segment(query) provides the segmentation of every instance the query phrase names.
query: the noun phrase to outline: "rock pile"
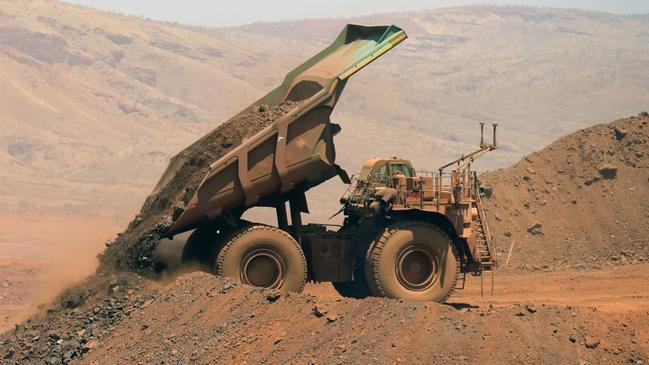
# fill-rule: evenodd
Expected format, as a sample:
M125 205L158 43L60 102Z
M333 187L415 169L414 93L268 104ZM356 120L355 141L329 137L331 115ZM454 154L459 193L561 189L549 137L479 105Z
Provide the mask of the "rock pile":
M150 302L151 295L141 295L140 291L145 282L131 274L121 274L106 278L89 278L84 285L66 290L60 297L58 304L48 309L46 313L31 319L19 325L0 339L2 363L28 363L65 364L79 358L96 347L99 342L108 337L117 324L126 316L138 309L143 308ZM102 293L94 292L101 287Z
M492 189L492 195L485 199L491 231L499 243L499 253L504 256L508 253L509 246L515 243L510 262L511 268L528 269L544 267L548 270L567 267L586 268L600 268L605 265L616 265L649 261L649 144L649 118L645 112L640 115L585 129L562 138L540 151L527 156L512 167L482 174L482 183Z

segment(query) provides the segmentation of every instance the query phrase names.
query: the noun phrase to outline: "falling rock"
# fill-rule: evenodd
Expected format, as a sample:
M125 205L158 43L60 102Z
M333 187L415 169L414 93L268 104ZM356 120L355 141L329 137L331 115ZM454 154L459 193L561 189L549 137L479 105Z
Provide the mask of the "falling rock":
M178 204L179 205L174 206L173 209L171 217L172 221L174 221L174 222L178 220L184 211L184 208Z
M491 187L485 186L481 186L480 189L481 196L482 196L488 199L492 197L493 193L493 188Z
M277 301L277 300L281 298L281 294L279 293L271 293L266 296L266 300L271 303L273 303Z
M5 353L3 357L3 359L8 359L12 357L14 355L15 351L13 348L9 348Z

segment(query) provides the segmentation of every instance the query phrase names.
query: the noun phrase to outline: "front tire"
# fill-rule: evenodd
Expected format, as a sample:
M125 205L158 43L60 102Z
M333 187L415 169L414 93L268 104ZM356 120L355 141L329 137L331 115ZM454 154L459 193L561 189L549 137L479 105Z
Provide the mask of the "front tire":
M375 296L380 296L415 301L424 301L445 302L454 290L460 272L458 256L454 245L450 237L439 227L425 222L412 221L397 223L388 228L380 234L370 246L367 253L366 270L367 285Z
M299 244L286 232L274 227L262 225L252 225L235 232L219 252L216 259L215 272L220 276L233 278L239 280L245 284L259 287L270 288L299 292L303 290L307 277L307 268L305 256Z

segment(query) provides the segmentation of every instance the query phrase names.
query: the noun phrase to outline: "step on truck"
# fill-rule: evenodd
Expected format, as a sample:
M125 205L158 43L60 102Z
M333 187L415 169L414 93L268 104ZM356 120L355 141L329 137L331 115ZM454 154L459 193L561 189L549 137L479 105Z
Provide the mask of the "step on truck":
M296 107L210 165L209 170L180 215L166 232L165 238L193 230L184 247L183 261L196 262L217 275L231 277L253 286L301 292L307 281L332 282L337 291L348 297L380 296L419 301L445 301L468 274L479 275L495 267L494 251L481 203L481 188L471 163L481 155L496 148L495 125L493 143L487 144L481 141L479 149L433 172L416 172L410 161L394 157L367 160L360 173L352 178L335 162L334 137L342 128L331 122L330 116L347 82L351 76L407 38L405 32L396 26L371 26L347 25L332 44L287 74L280 86L238 114L249 113L261 105L276 106L290 101ZM302 214L310 212L304 192L336 176L350 186L340 199L345 222L334 230L328 225L302 224ZM241 217L248 209L259 206L275 208L277 219L275 226L245 221ZM158 184L166 182L182 152L172 162Z

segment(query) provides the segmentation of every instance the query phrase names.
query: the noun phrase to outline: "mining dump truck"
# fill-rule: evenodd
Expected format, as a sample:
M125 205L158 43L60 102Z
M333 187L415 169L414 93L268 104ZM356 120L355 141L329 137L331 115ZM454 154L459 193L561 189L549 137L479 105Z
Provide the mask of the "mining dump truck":
M481 205L481 188L471 164L477 157L496 148L495 131L492 145L481 142L479 149L433 172L416 173L410 161L394 157L366 160L359 175L351 177L334 161L336 156L333 139L342 127L331 122L330 116L348 80L351 76L407 38L405 32L396 26L369 26L347 25L331 45L289 73L280 86L238 114L243 115L263 106L269 107L290 103L294 108L209 166L209 170L180 215L166 231L166 237L193 230L183 249L183 261L197 261L207 270L221 276L233 277L249 285L300 292L307 281L331 282L342 295L353 297L380 296L419 301L445 301L468 273L478 275L495 267L492 243ZM309 212L305 191L337 176L350 186L340 199L345 222L335 228L322 224L303 224L301 214ZM274 208L277 218L276 226L254 223L240 218L249 208L262 206ZM169 180L183 155L182 151L171 162L159 185Z

